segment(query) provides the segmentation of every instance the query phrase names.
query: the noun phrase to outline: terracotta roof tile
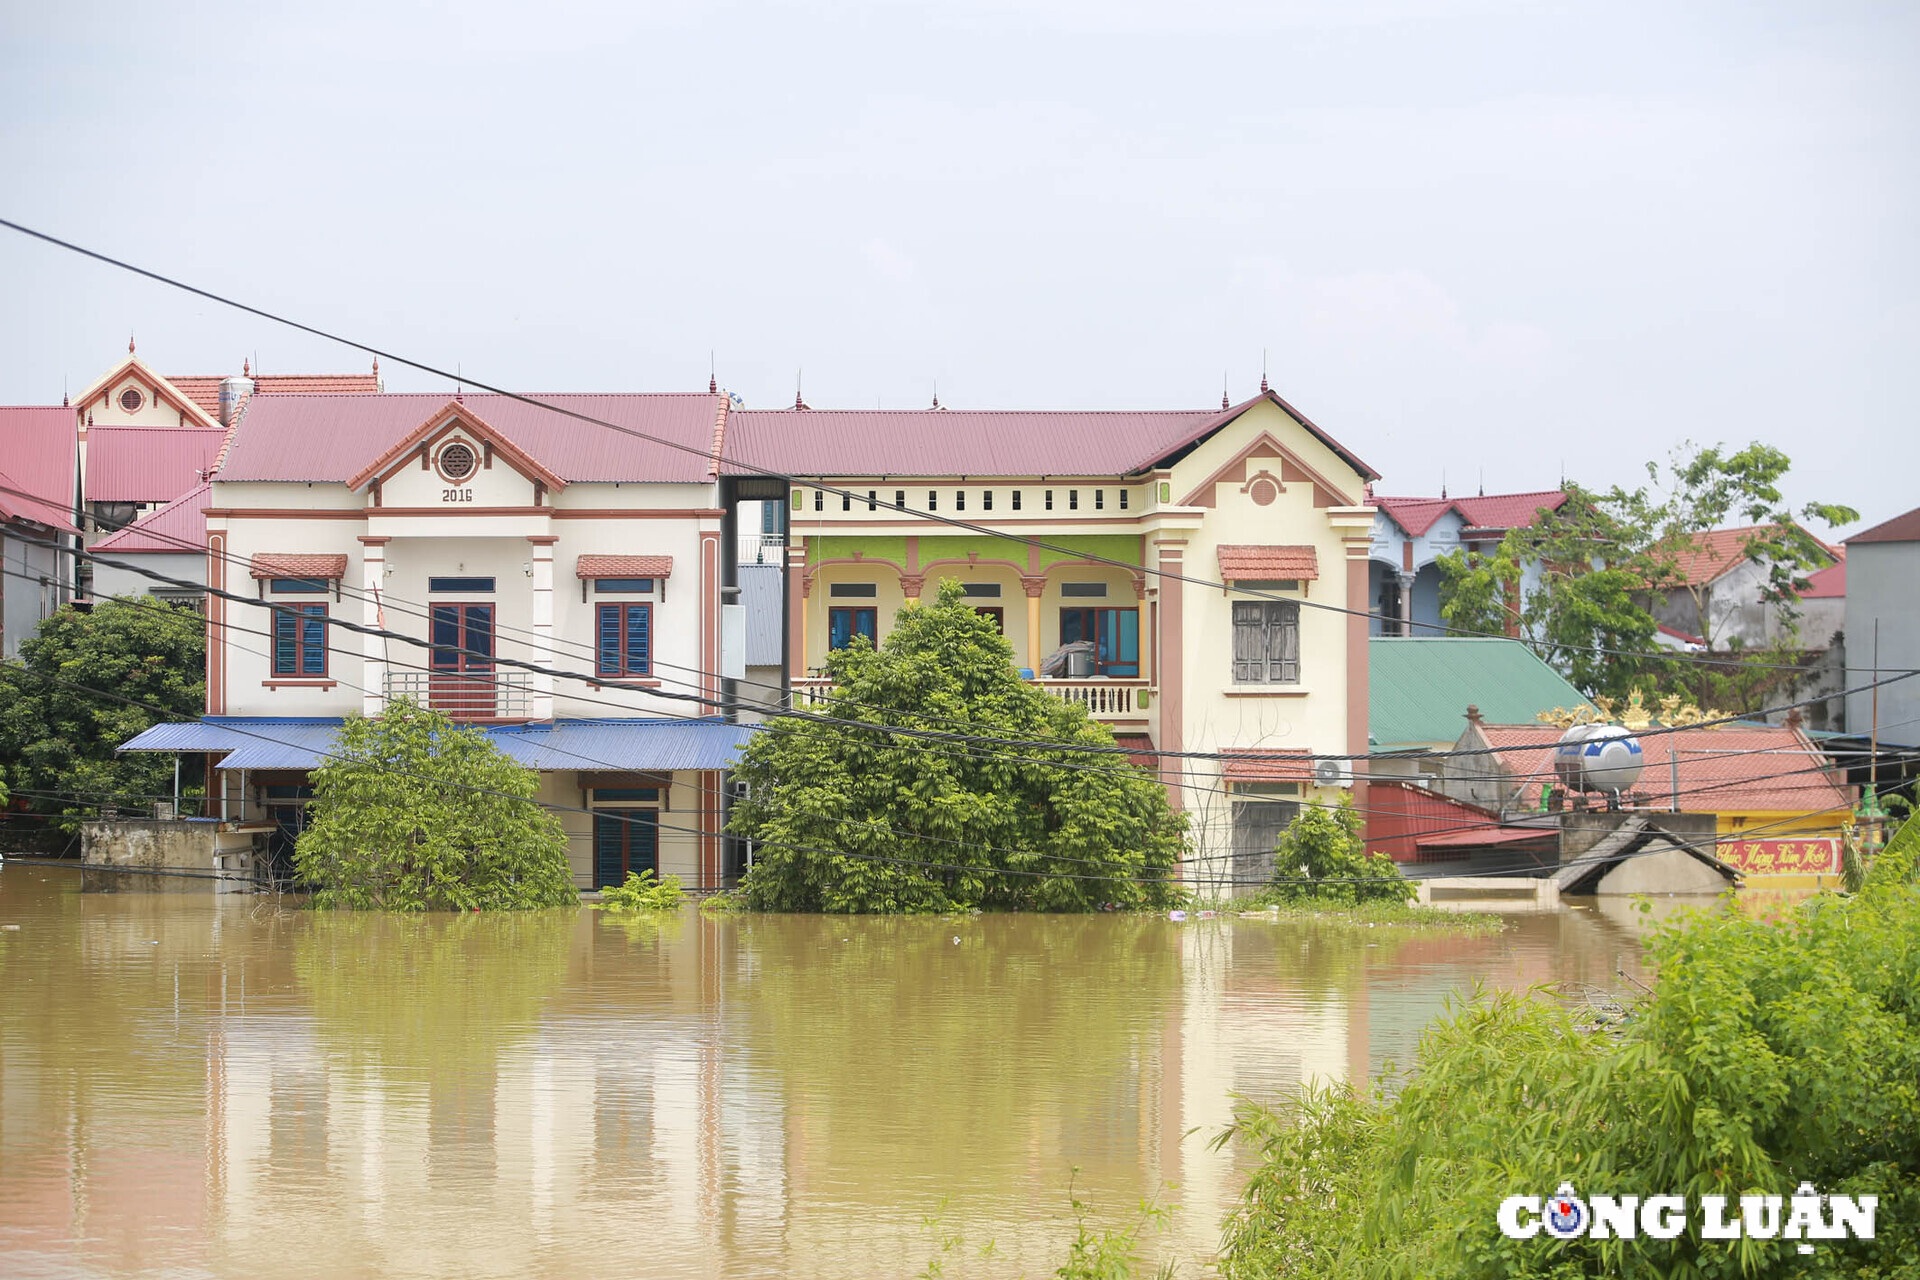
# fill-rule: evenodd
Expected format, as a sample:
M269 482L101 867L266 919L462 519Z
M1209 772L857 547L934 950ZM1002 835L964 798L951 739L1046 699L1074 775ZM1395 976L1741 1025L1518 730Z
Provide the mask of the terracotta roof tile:
M576 577L580 579L615 578L665 578L671 575L673 561L671 556L659 555L580 555L577 560Z
M1677 553L1675 563L1680 582L1690 586L1702 586L1712 582L1748 559L1745 548L1749 537L1767 534L1774 526L1761 525L1704 531L1693 535L1688 546ZM1816 537L1816 543L1839 559L1839 552Z
M345 577L348 557L343 554L259 553L251 558L251 576L256 579L289 578L340 579Z
M1410 536L1418 537L1426 533L1447 512L1457 512L1467 527L1488 531L1530 527L1541 509L1554 510L1565 503L1566 493L1555 490L1456 498L1374 497L1373 505L1384 511Z
M1223 581L1282 580L1316 580L1318 576L1316 549L1309 545L1272 545L1241 544L1218 546L1217 554L1220 573Z
M1314 765L1308 748L1235 752L1236 758L1225 761L1224 776L1228 781L1251 781L1312 783Z
M257 392L309 394L369 393L381 391L378 375L370 374L305 374L261 375L252 379ZM238 375L168 375L166 380L210 416L218 418L220 387L226 377Z

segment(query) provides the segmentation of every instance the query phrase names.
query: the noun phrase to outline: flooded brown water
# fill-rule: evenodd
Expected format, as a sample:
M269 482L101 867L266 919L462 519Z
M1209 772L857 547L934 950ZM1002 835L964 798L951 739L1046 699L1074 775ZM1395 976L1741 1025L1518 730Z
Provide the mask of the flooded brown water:
M298 912L197 892L80 894L77 872L12 862L1 873L0 944L0 1272L10 1276L266 1277L918 1275L941 1249L944 1275L1048 1275L1071 1237L1070 1183L1105 1221L1120 1221L1145 1197L1177 1205L1152 1251L1197 1274L1241 1182L1233 1154L1208 1149L1238 1093L1267 1098L1308 1077L1357 1079L1409 1058L1421 1027L1476 981L1506 988L1559 980L1620 989L1619 966L1637 975L1644 919L1626 905L1511 915L1498 936L1348 930L1250 919L987 916L950 920L674 916L635 922L584 909L504 917L401 918Z

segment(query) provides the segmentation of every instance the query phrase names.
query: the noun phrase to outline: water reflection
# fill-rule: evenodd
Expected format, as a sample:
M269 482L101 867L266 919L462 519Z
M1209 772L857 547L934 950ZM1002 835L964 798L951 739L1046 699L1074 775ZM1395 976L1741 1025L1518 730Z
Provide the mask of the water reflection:
M1620 990L1619 968L1635 974L1647 916L1610 907L1515 915L1500 936L1407 935L1238 918L1188 923L1108 917L871 920L679 916L634 921L592 912L411 919L266 911L193 893L80 895L70 872L12 864L0 878L0 969L0 1269L81 1275L354 1276L489 1274L907 1275L921 1270L937 1243L921 1219L935 1210L969 1245L944 1259L948 1274L1046 1274L1060 1259L1069 1178L1115 1214L1156 1193L1180 1206L1164 1246L1193 1269L1240 1183L1231 1153L1208 1152L1204 1137L1229 1119L1232 1094L1270 1095L1305 1078L1364 1079L1409 1056L1422 1026L1475 980L1508 987L1567 980Z

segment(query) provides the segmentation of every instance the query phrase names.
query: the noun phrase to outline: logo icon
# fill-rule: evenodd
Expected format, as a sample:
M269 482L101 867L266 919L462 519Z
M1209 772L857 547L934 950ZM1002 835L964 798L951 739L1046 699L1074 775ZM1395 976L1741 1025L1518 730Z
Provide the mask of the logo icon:
M1586 1204L1577 1197L1571 1182L1563 1182L1556 1193L1546 1200L1543 1225L1547 1234L1557 1239L1572 1239L1584 1234L1588 1223L1588 1210Z

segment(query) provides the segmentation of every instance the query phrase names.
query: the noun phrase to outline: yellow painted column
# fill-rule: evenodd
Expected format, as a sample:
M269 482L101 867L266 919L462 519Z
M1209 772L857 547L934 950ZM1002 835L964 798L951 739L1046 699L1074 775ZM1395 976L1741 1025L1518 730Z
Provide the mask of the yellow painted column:
M1045 654L1041 647L1041 618L1040 593L1044 591L1044 578L1036 584L1030 581L1023 583L1027 595L1026 612L1027 657L1024 665L1035 670L1037 674L1040 663Z

